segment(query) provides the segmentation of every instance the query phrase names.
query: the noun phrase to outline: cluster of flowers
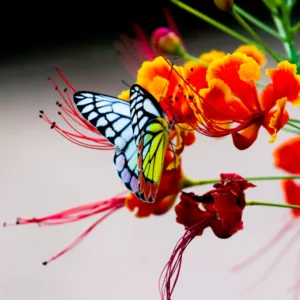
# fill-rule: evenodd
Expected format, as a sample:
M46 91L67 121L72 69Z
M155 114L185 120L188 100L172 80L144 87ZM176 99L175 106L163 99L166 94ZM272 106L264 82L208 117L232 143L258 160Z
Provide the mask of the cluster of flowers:
M240 175L222 173L211 189L203 195L184 192L185 188L212 182L203 180L195 181L186 177L182 169L182 154L185 148L194 144L198 133L214 138L231 135L234 146L240 150L246 150L255 142L262 127L270 134L269 143L274 142L279 131L289 126L299 136L298 120L290 119L286 105L290 103L291 107L300 105L300 77L297 73L297 63L291 55L281 60L273 51L271 56L277 60L277 67L264 69L270 81L262 87L260 80L266 61L265 52L270 54L270 50L245 21L247 14L231 1L219 0L214 2L220 9L231 12L253 36L255 42L242 45L229 54L214 49L193 58L187 51L170 15L167 13L169 28L165 27L156 29L149 40L139 26L135 25L136 39L130 39L127 35L115 44L120 53L124 64L136 78L135 82L144 88L156 98L167 115L177 126L173 126L169 137L173 144L176 160L174 165L174 153L166 152L162 176L155 203L145 203L130 192L105 200L77 207L44 217L31 219L17 218L17 224L37 223L41 225L63 224L77 221L99 213L100 218L84 232L68 247L43 264L49 263L74 247L94 228L109 215L120 208L126 208L140 218L156 215L161 215L174 208L177 216L176 221L184 226L185 233L176 246L160 277L161 299L170 299L178 277L183 253L189 243L197 236L201 236L206 228L210 227L216 236L223 239L230 237L243 228L242 216L245 205L255 205L255 202L247 202L245 198L245 190L256 186ZM53 82L63 101L57 103L65 126L60 126L52 121L41 111L40 117L62 136L74 143L84 147L101 150L114 148L94 127L79 114L72 101L72 95L76 90L58 69L59 74L69 88L62 92ZM300 138L297 136L278 147L274 153L275 166L295 175L300 174L300 164L297 159L300 151ZM282 207L292 207L292 215L295 219L300 216L298 193L300 186L290 177L282 182L286 204ZM274 15L278 9L290 9L285 0L277 1L264 0L265 4ZM183 59L184 63L176 65L165 56L170 55ZM119 93L119 98L129 102L129 89ZM292 35L286 31L285 43L292 45ZM186 9L186 5L179 1L173 3ZM141 63L134 60L132 53L141 58ZM265 27L256 19L252 16L251 20ZM290 46L290 53L294 54ZM176 202L179 195L180 201Z

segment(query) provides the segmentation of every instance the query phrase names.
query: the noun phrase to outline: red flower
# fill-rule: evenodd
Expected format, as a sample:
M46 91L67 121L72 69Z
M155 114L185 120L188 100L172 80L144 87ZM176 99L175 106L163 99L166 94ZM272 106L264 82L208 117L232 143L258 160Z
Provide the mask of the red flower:
M186 193L182 192L180 202L175 208L177 216L177 222L184 225L186 230L184 235L177 244L170 259L164 269L161 276L164 275L161 284L161 299L170 299L178 278L184 251L187 246L196 236L201 235L207 227L211 227L215 235L220 238L228 238L243 228L242 217L243 210L246 204L244 190L250 187L256 187L250 183L239 175L235 174L221 174L221 179L220 183L215 184L213 189L201 196L198 196L193 193ZM175 279L173 283L170 282L175 273ZM199 207L199 203L203 206L204 210Z

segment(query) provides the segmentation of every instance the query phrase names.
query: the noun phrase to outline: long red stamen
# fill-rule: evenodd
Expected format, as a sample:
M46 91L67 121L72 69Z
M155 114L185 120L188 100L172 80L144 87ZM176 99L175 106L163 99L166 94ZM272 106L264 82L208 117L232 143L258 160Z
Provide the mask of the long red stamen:
M249 257L232 268L232 270L236 272L240 271L246 267L251 264L263 255L265 254L278 243L280 242L285 235L292 227L294 223L294 219L290 219L280 230L272 239L256 252Z
M84 147L92 149L101 150L107 150L114 149L114 147L106 138L101 135L97 129L93 126L79 114L73 103L70 94L66 88L63 93L61 90L51 77L49 80L53 85L62 100L62 103L56 102L56 103L60 109L58 113L62 119L69 129L70 130L66 130L61 127L55 122L51 121L44 113L43 111L40 111L40 117L50 125L52 130L53 129L65 138L75 144ZM67 81L65 77L57 67L55 68L59 75L72 91L76 92L75 88Z
M45 265L53 261L64 254L72 249L80 243L99 223L105 219L114 212L120 208L124 207L125 199L125 193L118 196L111 199L104 200L93 203L83 205L43 217L27 219L23 218L17 218L17 222L13 224L9 223L4 223L4 226L12 226L30 224L34 223L43 226L60 225L73 222L79 221L91 216L106 212L103 216L102 216L69 245L57 254L47 261L43 263Z
M293 289L294 293L293 296L294 300L298 300L299 299L300 285L299 271L300 267L300 253L298 253L298 256L294 271L295 275L295 281Z
M110 215L115 211L120 208L124 206L124 204L121 206L119 206L112 209L110 211L100 218L94 223L77 238L68 246L60 252L47 261L43 262L43 265L46 265L51 262L55 260L64 254L68 252L75 247L92 231L96 226Z
M177 243L174 248L173 252L169 260L161 273L159 280L159 288L161 300L171 300L171 297L179 277L184 252L186 248L189 244L199 233L201 231L209 225L211 221L214 217L211 217L192 226L186 230L183 236ZM172 283L171 281L174 275L175 275Z
M76 90L70 83L66 78L62 72L61 72L57 66L54 67L57 72L62 79L67 85L75 94Z
M293 246L297 240L298 239L296 238L300 236L300 231L298 231L293 234L291 238L285 246L277 255L270 265L258 279L253 283L244 289L244 292L249 292L253 291L256 287L260 285L267 280L274 270L281 260L285 257L288 252Z

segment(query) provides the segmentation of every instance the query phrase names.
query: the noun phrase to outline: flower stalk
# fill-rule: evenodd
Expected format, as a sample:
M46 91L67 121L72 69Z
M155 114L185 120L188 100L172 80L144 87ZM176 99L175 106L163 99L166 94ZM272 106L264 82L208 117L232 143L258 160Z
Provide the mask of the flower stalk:
M266 181L281 180L296 179L300 179L300 176L296 175L291 175L287 176L272 176L252 177L245 177L246 180L251 181ZM183 188L187 188L197 186L202 186L202 185L218 183L221 180L219 179L199 180L195 180L188 178L186 178L184 179Z
M178 0L171 0L172 3L192 14L215 27L220 30L227 34L232 36L246 44L255 44L258 48L259 46L254 41L237 32L217 21L202 13L188 5Z

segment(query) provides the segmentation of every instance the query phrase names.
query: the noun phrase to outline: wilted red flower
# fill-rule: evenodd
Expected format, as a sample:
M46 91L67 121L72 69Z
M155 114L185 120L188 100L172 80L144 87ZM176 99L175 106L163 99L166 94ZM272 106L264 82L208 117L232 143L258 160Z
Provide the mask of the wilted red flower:
M221 182L214 185L214 189L209 191L202 196L198 196L193 193L188 193L182 192L180 203L174 208L177 215L177 222L184 225L186 230L184 235L177 244L171 256L162 273L163 279L160 283L161 289L161 299L170 299L178 278L183 255L184 251L189 243L197 236L202 235L204 230L208 227L212 229L215 235L220 238L228 238L243 228L242 218L242 214L246 204L244 190L251 187L256 187L238 174L220 174ZM175 280L171 284L171 279L175 274ZM204 210L199 207L200 202Z

